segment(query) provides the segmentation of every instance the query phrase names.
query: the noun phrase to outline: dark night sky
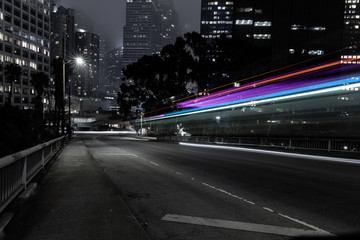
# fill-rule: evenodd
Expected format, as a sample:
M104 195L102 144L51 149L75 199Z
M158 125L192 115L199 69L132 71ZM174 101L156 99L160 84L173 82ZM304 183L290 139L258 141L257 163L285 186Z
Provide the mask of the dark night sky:
M107 39L111 48L122 46L122 37L123 27L125 23L125 8L126 0L62 0L61 5L75 9L81 12L93 21L94 27L94 33L100 34L102 37ZM200 28L200 16L201 0L174 0L176 10L179 16L179 23L180 33L183 33L191 31L195 31L199 32Z

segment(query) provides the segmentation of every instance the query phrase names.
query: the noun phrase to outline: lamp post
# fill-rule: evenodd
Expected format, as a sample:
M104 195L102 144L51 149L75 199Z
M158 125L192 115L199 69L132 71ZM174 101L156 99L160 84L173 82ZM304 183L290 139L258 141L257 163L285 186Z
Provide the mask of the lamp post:
M141 111L140 118L141 118L141 122L139 123L141 123L140 132L140 138L142 138L142 130L143 132L142 126L144 113L142 112Z

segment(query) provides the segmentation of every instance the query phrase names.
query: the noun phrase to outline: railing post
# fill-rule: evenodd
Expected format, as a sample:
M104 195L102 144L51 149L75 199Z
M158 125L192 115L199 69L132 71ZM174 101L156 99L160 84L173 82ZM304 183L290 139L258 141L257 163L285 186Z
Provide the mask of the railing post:
M328 152L332 151L331 150L331 140L328 140Z
M42 165L42 169L44 169L45 165L45 160L44 153L45 155L44 151L45 147L41 150L41 156L42 160L41 158Z
M24 161L22 176L22 182L24 185L24 189L26 189L27 185L27 156L26 158L25 156Z
M289 139L289 150L292 146L292 139Z

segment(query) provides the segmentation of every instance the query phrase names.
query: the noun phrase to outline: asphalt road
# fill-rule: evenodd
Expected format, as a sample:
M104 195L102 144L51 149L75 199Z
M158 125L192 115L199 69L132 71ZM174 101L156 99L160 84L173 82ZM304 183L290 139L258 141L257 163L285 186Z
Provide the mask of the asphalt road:
M160 240L173 239L290 239L294 236L306 234L315 235L339 234L360 231L360 164L327 161L319 158L311 159L304 157L227 149L215 149L207 147L199 147L137 139L121 136L110 136L80 135L92 156L120 192L126 203L152 239Z

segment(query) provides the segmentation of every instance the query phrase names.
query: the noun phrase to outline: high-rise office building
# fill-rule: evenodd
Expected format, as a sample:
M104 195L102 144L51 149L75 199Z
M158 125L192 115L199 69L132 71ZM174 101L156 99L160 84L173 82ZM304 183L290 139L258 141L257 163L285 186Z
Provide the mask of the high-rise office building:
M164 46L174 43L178 34L178 16L174 8L174 4L173 0L159 0L156 15L157 20L155 26L155 49L156 53L160 52Z
M108 61L106 78L108 83L107 89L107 93L110 95L116 96L122 82L122 67L123 53L123 49L121 48L115 48L107 53L107 61Z
M30 76L32 72L44 72L49 75L50 73L50 20L51 4L49 0L34 0L30 1L11 0L7 1L0 1L0 85L0 104L4 104L11 90L13 91L11 103L24 109L33 108L35 101L35 90ZM14 63L18 65L22 68L22 76L14 82L13 87L6 77L4 72L6 64Z
M345 0L344 25L343 45L343 49L341 58L345 60L355 58L360 58L360 48L359 43L360 45L360 5L359 0ZM348 62L349 64L352 63L360 64L360 60Z
M124 47L124 53L123 62L125 66L134 62L135 62L144 55L150 55L155 52L154 35L155 21L156 17L157 3L153 0L127 0L126 5L126 23L124 27Z
M100 37L96 34L88 32L84 30L79 30L75 34L75 43L77 51L77 55L83 57L85 62L84 67L77 67L76 70L74 81L72 88L73 94L80 97L97 97L99 85L99 65Z
M108 63L107 54L108 50L107 41L103 39L100 39L100 43L99 62L99 89L98 87L99 92L103 93L106 92L106 87L108 84L108 82L106 76L107 69Z
M224 0L202 0L201 17L201 29L200 31L203 37L210 41L215 38L219 38L222 33L228 38L232 38L233 27L234 15L234 1Z
M75 9L67 9L61 6L54 6L53 12L51 14L51 59L55 59L60 58L64 53L64 58L67 59L74 57L75 51Z
M340 58L340 50L343 45L342 39L344 15L344 1L340 0L333 1L321 0L248 0L236 1L202 0L202 7L201 32L202 36L208 39L216 38L223 34L235 40L244 45L244 48L250 49L248 59L255 59L257 66L255 71L264 71L275 68L310 59L316 56L325 56L329 58ZM335 52L331 57L327 54ZM353 0L345 0L351 2Z
M164 46L170 44L174 43L178 34L178 17L172 0L127 0L126 5L126 23L124 27L124 50L123 61L124 67L136 61L145 55L150 55L159 53Z

